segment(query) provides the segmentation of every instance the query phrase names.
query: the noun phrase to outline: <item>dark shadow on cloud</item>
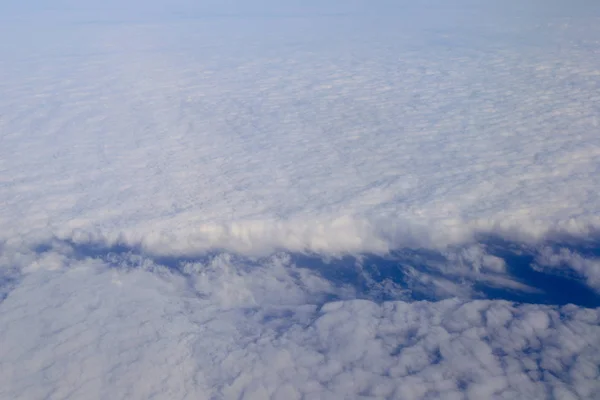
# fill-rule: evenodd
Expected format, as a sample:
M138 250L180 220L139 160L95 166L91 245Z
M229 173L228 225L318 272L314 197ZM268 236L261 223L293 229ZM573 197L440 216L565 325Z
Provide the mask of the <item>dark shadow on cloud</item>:
M20 279L20 271L15 266L11 265L4 265L0 264L0 304L7 298L10 293L17 285ZM0 243L0 259L3 254L5 250L3 245L4 244Z
M7 276L0 274L0 303L6 299L10 293L16 286L19 280L17 276Z
M433 301L457 295L438 291L435 282L448 282L459 288L466 288L469 298L498 299L521 303L557 305L573 304L585 307L600 307L600 294L585 284L583 278L567 268L536 269L535 259L537 248L492 237L480 239L488 254L501 258L508 268L505 274L482 272L478 273L469 265L457 270L445 253L422 249L398 249L385 256L366 254L336 258L326 258L317 254L289 254L294 268L307 269L338 287L351 287L357 298L367 299L378 302L394 300L413 301L428 300ZM193 287L193 272L184 267L190 263L206 263L222 252L215 251L195 256L157 256L149 254L139 247L133 247L121 244L110 246L92 243L84 244L64 241L57 244L70 248L70 257L76 260L99 259L113 268L141 268L147 259L173 273L190 278L190 287ZM600 257L600 241L583 241L566 240L558 242L547 242L542 245L571 250L587 257ZM7 297L20 278L10 267L4 271L13 271L0 276L0 301ZM259 267L264 260L249 259L238 255L232 255L235 264L246 270ZM34 251L40 254L55 251L57 242L37 245ZM498 280L485 278L498 277L523 285L521 286L498 284ZM327 297L327 301L336 299Z

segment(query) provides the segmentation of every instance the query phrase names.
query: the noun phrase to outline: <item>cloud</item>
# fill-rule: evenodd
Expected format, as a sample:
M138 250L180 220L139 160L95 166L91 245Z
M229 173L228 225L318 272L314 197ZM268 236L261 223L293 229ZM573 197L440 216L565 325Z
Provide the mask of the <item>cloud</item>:
M163 1L93 2L66 0L44 8L32 1L0 5L0 350L0 398L405 398L558 398L593 398L599 391L599 282L597 241L600 224L597 183L600 142L598 131L598 8L591 4L571 9L510 2L501 10L473 2L412 4L397 2L220 2Z
M114 268L94 258L75 262L69 268L28 274L0 306L0 340L5 344L0 351L0 376L3 397L18 398L42 397L103 398L185 398L242 397L377 398L507 398L592 398L598 391L600 311L572 306L515 305L505 301L452 299L436 302L374 302L366 300L327 301L323 294L345 291L314 275L298 276L285 260L275 258L256 266L230 256L217 256L208 262L188 265L188 278L147 260L143 268Z
M571 249L563 247L555 248L546 245L540 252L536 259L538 266L543 269L548 269L562 273L575 273L584 278L587 284L600 292L600 261L597 256L591 255L579 254L576 249Z
M600 227L594 189L599 145L594 125L596 54L570 44L597 36L597 27L587 22L566 30L565 37L544 29L547 52L524 40L512 41L511 27L493 24L478 35L453 25L435 30L385 19L367 29L360 17L354 30L348 19L262 18L260 24L231 18L205 18L205 24L170 23L140 24L66 24L33 42L2 45L8 55L3 61L2 80L8 82L1 100L3 143L0 152L4 170L0 231L3 239L40 232L63 237L75 231L112 237L133 236L136 241L168 242L154 236L170 236L180 246L188 240L228 245L236 250L279 245L319 249L364 247L365 252L388 247L466 242L477 233L500 233L512 239L538 240L558 232L585 236ZM13 25L4 37L29 37ZM345 227L331 225L342 217L351 219ZM476 8L472 11L491 19L488 10ZM69 14L72 23L86 18Z

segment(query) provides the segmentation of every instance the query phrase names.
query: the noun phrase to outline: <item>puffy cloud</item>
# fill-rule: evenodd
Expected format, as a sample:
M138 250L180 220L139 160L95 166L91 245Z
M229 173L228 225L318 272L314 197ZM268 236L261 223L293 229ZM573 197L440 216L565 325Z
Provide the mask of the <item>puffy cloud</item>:
M224 245L231 250L269 248L275 245L322 250L395 248L397 244L422 246L463 243L478 233L499 233L513 240L536 240L557 232L586 236L600 225L595 193L599 147L597 131L597 54L573 43L593 45L599 29L586 18L554 30L555 20L538 23L540 17L525 13L544 39L544 52L524 40L510 40L518 29L501 18L482 27L474 17L466 25L431 17L442 10L453 15L478 15L483 22L496 14L482 6L428 7L426 19L417 6L400 10L388 4L370 7L371 13L395 15L374 25L357 15L296 18L219 18L200 12L205 24L170 23L129 24L123 15L119 24L88 23L85 1L80 13L48 14L47 29L33 41L0 42L5 55L0 76L5 85L0 103L3 144L0 148L5 189L0 194L0 237L4 240L35 234L124 236L130 240L174 247ZM25 38L33 33L26 23L3 26L3 37ZM482 35L465 30L469 25Z
M303 276L280 256L258 264L222 255L203 263L187 266L187 275L149 261L139 268L110 267L97 259L81 260L64 269L40 271L27 275L0 305L0 372L2 395L9 398L54 397L95 398L211 398L215 397L272 398L435 398L592 398L600 390L597 367L600 360L600 310L567 306L517 305L501 300L458 300L377 303L367 300L328 301L325 293L343 295L343 288L333 288L329 282L305 272Z
M591 3L569 9L530 2L508 2L502 10L473 2L412 4L401 2L257 2L125 1L91 2L66 0L42 8L37 0L0 4L0 388L1 398L405 398L557 398L594 398L599 392L598 254L579 245L589 240L594 248L600 222L597 183L600 142L598 131L598 7Z
M576 249L572 249L565 247L554 248L549 246L545 246L541 250L535 260L541 268L553 270L554 272L570 274L575 273L584 278L588 285L600 292L600 261L597 256L592 255L580 254Z

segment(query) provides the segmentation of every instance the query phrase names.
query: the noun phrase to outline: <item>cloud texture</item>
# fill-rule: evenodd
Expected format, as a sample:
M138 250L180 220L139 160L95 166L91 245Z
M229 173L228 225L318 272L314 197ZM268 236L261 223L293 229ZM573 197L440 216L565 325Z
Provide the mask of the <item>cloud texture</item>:
M0 398L20 399L377 398L418 399L593 399L599 397L600 331L600 203L598 197L600 154L600 8L594 3L579 0L567 7L560 2L429 1L221 2L162 1L54 2L51 6L28 0L0 6Z

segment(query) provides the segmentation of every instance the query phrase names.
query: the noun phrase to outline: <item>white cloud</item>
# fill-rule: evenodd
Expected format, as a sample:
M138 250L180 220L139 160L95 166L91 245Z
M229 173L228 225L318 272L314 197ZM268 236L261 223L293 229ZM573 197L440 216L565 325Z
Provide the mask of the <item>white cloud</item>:
M595 190L600 143L593 122L596 115L596 54L569 44L572 36L584 41L599 34L595 25L584 19L561 35L550 32L543 51L492 34L485 43L455 26L442 29L461 46L444 45L443 36L413 25L395 29L385 20L369 29L348 28L349 19L362 28L366 21L350 18L324 19L261 19L260 23L207 18L206 25L184 23L69 25L38 41L5 48L13 57L3 59L4 98L0 99L4 182L1 232L5 239L39 230L51 234L99 230L107 236L134 235L141 241L160 235L172 235L178 244L198 234L249 235L250 247L261 247L259 240L272 241L274 222L296 235L294 247L324 248L334 239L342 247L359 248L373 233L389 232L383 243L365 244L365 251L412 241L421 244L463 241L476 232L497 232L513 238L539 238L556 231L584 236L600 225ZM342 216L354 220L353 237L339 237L338 230L319 227ZM5 36L18 37L18 28L12 26ZM499 25L496 29L511 32L519 27ZM235 236L231 247L244 247ZM486 10L473 10L489 18ZM373 226L362 232L365 223Z
M566 9L537 2L508 2L500 10L483 3L328 2L220 2L162 1L54 2L51 7L34 0L0 5L0 339L0 398L338 398L593 398L598 391L599 310L580 306L520 305L480 297L529 299L594 306L576 297L553 297L550 286L522 276L532 267L523 260L534 259L539 273L578 274L585 278L585 288L600 289L598 260L573 246L547 247L547 239L590 239L600 228L600 205L597 194L600 153L598 72L599 8L593 4ZM518 265L480 237L507 239ZM335 257L357 255L346 264Z
M600 261L597 257L591 256L587 256L580 254L576 251L568 248L559 248L557 249L547 246L542 248L539 254L536 258L536 262L542 269L549 268L554 269L567 267L566 271L558 269L558 272L565 272L568 274L574 272L584 278L588 285L600 291Z
M0 306L0 341L10 345L0 348L0 376L3 398L67 398L184 398L283 397L336 398L347 397L456 398L536 398L577 396L590 399L600 389L597 368L600 352L600 310L532 305L515 305L502 301L476 301L452 299L438 302L390 302L378 304L365 300L350 300L326 303L320 294L336 291L327 282L315 276L297 277L287 261L276 258L259 265L248 266L247 261L221 255L204 264L190 265L194 273L185 278L151 262L134 269L115 268L90 259L74 263L69 268L28 274Z

